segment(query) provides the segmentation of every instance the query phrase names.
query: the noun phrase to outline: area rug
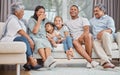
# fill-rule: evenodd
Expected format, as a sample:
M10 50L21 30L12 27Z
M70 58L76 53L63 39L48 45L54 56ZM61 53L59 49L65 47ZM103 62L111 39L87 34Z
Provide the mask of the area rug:
M34 71L33 70L31 71L30 72L31 75L120 75L120 67L117 67L113 69L104 69L101 67L93 68L89 69L84 67L57 67L51 70L47 69L42 69Z

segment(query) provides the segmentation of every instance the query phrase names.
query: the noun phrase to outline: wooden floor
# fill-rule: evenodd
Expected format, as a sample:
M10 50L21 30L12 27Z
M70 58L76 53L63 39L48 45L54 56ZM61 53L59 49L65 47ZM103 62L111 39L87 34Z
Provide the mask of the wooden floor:
M0 65L0 75L16 75L16 66L14 65ZM21 74L19 75L30 75L30 72L29 71L25 71L22 67L21 65Z
M9 71L0 71L0 75L16 75L16 72L11 70L7 70ZM30 75L30 72L28 71L24 71L22 70L20 75Z

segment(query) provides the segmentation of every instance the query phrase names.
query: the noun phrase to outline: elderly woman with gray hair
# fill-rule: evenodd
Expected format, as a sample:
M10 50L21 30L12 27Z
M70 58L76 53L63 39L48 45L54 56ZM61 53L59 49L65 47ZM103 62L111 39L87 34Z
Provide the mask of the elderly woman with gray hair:
M9 41L7 42L14 41L21 41L25 43L27 47L26 56L27 54L27 61L28 59L27 63L27 65L26 63L23 67L27 70L35 69L34 70L41 68L41 65L38 65L36 59L34 59L32 55L32 51L34 48L34 43L33 41L26 32L26 28L24 22L23 23L22 18L24 14L24 7L22 3L18 2L19 3L13 3L11 6L11 14L8 18L5 24L4 33L4 35L1 40L3 42Z

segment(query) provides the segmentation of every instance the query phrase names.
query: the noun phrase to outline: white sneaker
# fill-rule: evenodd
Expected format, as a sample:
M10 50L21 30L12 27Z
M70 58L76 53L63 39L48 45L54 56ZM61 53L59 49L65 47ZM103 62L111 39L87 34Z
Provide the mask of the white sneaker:
M55 68L57 64L56 65L56 61L54 61L49 65L49 69L51 69Z
M100 64L98 62L94 61L91 62L92 67L96 67Z
M90 64L88 61L86 67L88 68L92 68L91 62Z
M55 67L56 65L56 61L53 60L55 59L51 56L49 56L44 63L44 67L50 68L51 69Z

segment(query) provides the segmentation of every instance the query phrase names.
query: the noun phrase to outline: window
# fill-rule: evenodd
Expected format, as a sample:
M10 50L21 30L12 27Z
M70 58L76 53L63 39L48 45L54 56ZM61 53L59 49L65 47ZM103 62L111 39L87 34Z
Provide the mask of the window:
M62 16L63 20L66 21L68 19L70 19L69 10L70 6L73 5L73 4L78 6L80 11L79 16L85 17L89 19L92 17L92 2L93 4L92 0L23 0L23 2L25 6L25 13L24 18L28 20L30 17L31 16L34 14L34 10L37 5L41 5L45 7L46 11L47 18L52 21L53 21L55 16Z

